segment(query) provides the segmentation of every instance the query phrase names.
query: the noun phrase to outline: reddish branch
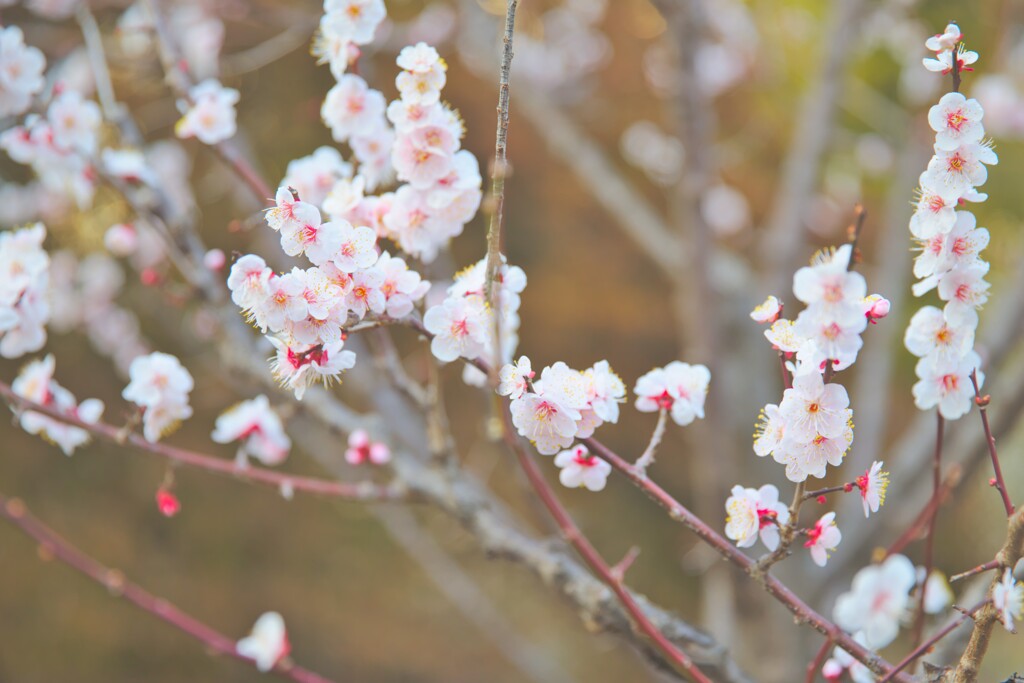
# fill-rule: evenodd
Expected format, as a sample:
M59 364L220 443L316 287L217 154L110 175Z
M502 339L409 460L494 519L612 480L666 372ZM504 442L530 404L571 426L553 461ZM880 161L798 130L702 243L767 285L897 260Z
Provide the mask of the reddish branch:
M991 430L987 414L987 407L990 402L990 397L981 395L976 371L972 371L970 378L975 391L975 401L978 407L994 472L994 486L1000 493L1007 517L1013 516L1014 508L1008 493L1001 469L998 455L995 444L995 440Z
M23 502L0 495L0 515L39 543L45 557L54 557L103 586L114 596L123 598L157 618L162 620L202 643L210 650L255 665L255 661L238 653L236 647L236 641L182 611L165 599L155 596L139 586L128 581L120 571L105 566L68 542L28 512ZM272 671L282 677L301 683L331 683L330 679L296 665L287 660L282 660Z
M948 623L910 653L878 682L885 683L920 657L930 651L937 643L962 624L971 619L976 612L990 601L985 600L974 607Z
M119 445L128 444L145 451L184 465L281 489L351 500L376 501L408 499L408 494L404 487L396 483L381 486L371 482L352 483L292 475L255 466L239 467L232 461L158 443L152 443L137 434L101 422L87 423L43 405L35 403L15 394L9 385L0 381L0 395L14 407L39 413L68 425L82 429L102 439Z
M809 664L807 668L806 683L814 683L817 676L818 670L822 667L829 650L833 645L831 638L826 638L818 652L814 658Z

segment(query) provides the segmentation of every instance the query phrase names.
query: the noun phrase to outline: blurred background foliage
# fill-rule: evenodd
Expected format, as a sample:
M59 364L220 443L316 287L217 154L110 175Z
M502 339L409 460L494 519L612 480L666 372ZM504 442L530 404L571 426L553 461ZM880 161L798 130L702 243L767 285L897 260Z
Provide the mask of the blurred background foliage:
M174 520L160 517L153 500L166 465L147 455L93 443L70 459L5 420L0 425L0 480L4 494L22 497L33 511L78 546L227 634L244 635L260 612L277 609L288 622L294 657L304 665L346 681L512 682L526 680L489 638L455 609L367 507L299 497L292 502L240 483L185 470L175 473L183 510ZM509 155L515 171L507 187L507 254L527 272L520 349L539 367L559 359L580 368L606 357L630 387L637 376L677 357L680 345L666 281L513 105ZM855 202L868 208L863 269L872 287L891 231L901 234L899 265L909 275L912 257L906 223L916 175L899 174L898 162L923 171L930 153L926 109L940 95L938 78L920 67L924 38L955 18L982 59L964 83L969 95L979 75L1024 76L1021 5L1010 1L867 2L840 91L838 117L805 222L810 234L803 253L842 240ZM522 1L511 97L545 91L612 160L617 170L663 213L670 216L678 175L687 168L671 101L658 77L658 52L668 40L665 21L647 0ZM258 675L240 663L207 656L188 639L56 563L41 563L32 544L11 528L0 525L0 681L247 681ZM771 209L803 95L819 67L831 2L705 3L730 36L722 42L740 72L714 95L716 175L733 193L707 210L723 218L716 239L759 271L757 235ZM242 91L238 129L259 169L274 183L289 161L333 141L319 120L319 105L334 80L306 49L320 12L318 3L227 0L203 6L225 23L222 81ZM566 680L633 681L653 676L627 646L609 636L593 635L533 577L517 567L485 558L454 522L428 509L413 508L418 533L433 538L476 580L515 630ZM603 494L559 490L599 549L612 560L636 544L644 551L628 575L632 586L697 624L702 572L731 572L633 488L614 477ZM450 67L445 95L467 122L465 144L485 165L493 150L496 71L459 46L465 8L456 4L388 0L394 27L359 64L370 85L393 97L394 56L404 38L433 34ZM217 414L260 388L223 378L200 333L182 344L180 332L194 325L187 305L171 306L165 293L132 286L121 300L140 311L144 335L154 348L177 354L197 379L193 416L170 441L229 459L234 450L208 440ZM742 484L783 483L780 467L754 459L748 439L758 408L779 394L776 359L768 344L737 341L761 334L745 313L772 291L747 291L714 311L729 322L720 360L744 385L725 422ZM794 681L821 642L748 583L738 582L737 607L741 627L730 642L735 657L760 680ZM992 199L976 209L980 223L992 230L993 300L1021 295L1011 287L1021 266L1024 156L1019 122L992 133L1001 159L985 187ZM486 438L487 404L446 367L446 399L464 462L542 532L551 531L509 456ZM229 254L276 248L259 221L248 220L244 191L213 156L192 141L186 144L205 240ZM982 466L941 513L937 566L953 574L990 558L1005 534L999 505ZM169 137L178 114L156 58L118 59L114 31L121 4L93 3L109 47L115 90L137 116L147 140ZM58 358L58 380L79 396L97 396L108 404L105 420L117 423L127 415L114 365L76 334L52 335L48 347ZM888 432L870 459L899 460L887 447L916 413L912 404L913 360L899 342L913 308L907 302L882 324L891 327L892 372L869 395L853 393L853 408L889 394ZM707 491L700 472L715 470L724 454L701 452L671 428L653 474L686 502L701 494L724 502L726 489ZM114 197L101 196L88 214L70 211L50 222L52 244L82 254L102 247L102 231L128 214ZM49 22L16 7L2 13L55 63L81 43L74 22ZM626 408L619 425L602 428L600 437L623 453L639 453L655 421ZM867 553L808 582L805 594L825 615L855 569L871 560ZM454 261L427 269L438 277L483 255L485 226L479 216L453 244ZM891 542L915 512L899 505L902 482L897 480L876 524L878 544ZM998 629L983 680L999 680L1020 664L1018 641ZM1000 440L1010 491L1024 491L1020 429ZM547 13L557 9L588 16L596 43L569 40ZM238 56L289 30L298 36L268 63L254 68ZM650 148L625 133L644 120L666 137ZM286 466L291 471L323 475L313 460L297 448ZM423 358L408 338L401 340L413 373L423 371ZM26 183L26 170L4 160L3 178ZM559 44L572 58L559 62L537 45ZM481 0L473 9L500 14L504 3ZM21 364L3 361L0 372L10 382ZM886 652L897 660L908 646L905 636ZM712 53L707 68L727 67ZM808 568L785 568L792 579ZM790 565L811 564L799 553Z

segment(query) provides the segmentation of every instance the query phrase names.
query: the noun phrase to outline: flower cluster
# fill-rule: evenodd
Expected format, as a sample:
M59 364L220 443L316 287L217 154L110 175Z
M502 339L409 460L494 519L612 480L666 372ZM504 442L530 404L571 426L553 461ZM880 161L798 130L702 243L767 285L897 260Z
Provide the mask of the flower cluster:
M17 26L8 26L0 30L0 116L20 115L28 109L32 101L33 96L41 91L44 85L43 73L45 66L45 59L41 51L34 47L25 45L23 33Z
M386 16L386 9L383 0L325 0L324 5L325 14L321 17L317 36L312 51L320 64L327 63L336 79L341 79L351 63L360 55L359 46L369 44L373 39L377 28Z
M653 412L666 409L679 426L686 426L698 418L704 418L704 405L710 381L710 372L705 365L692 365L679 361L674 361L662 368L655 368L638 379L633 391L637 396L635 407L639 412Z
M72 393L58 384L54 378L55 360L52 354L41 360L35 360L25 366L12 384L14 393L30 401L50 408L64 415L89 423L96 423L100 418L104 409L103 403L97 399L87 399L78 404ZM76 448L87 443L90 437L88 432L34 411L26 411L19 414L20 425L27 433L40 435L46 440L58 446L69 457Z
M423 319L424 327L432 334L431 351L436 358L444 362L450 362L460 357L471 360L479 358L489 360L494 357L494 311L485 298L486 272L486 258L457 273L442 302L428 309ZM518 344L520 295L526 287L526 275L521 268L502 263L498 269L494 283L500 316L501 342L501 358L510 361ZM469 371L464 376L469 383L478 385L483 383L482 373Z
M16 358L43 348L47 338L45 326L50 318L50 309L47 299L50 260L42 245L46 235L46 228L38 223L33 226L0 234L0 356L7 358Z
M238 461L242 467L250 456L255 458L265 465L275 465L284 461L288 456L291 446L291 441L285 432L280 418L270 406L268 398L264 395L260 395L253 399L244 401L227 410L218 417L211 438L215 442L224 444L239 440Z
M190 88L189 93L189 102L183 104L184 114L175 126L176 136L183 139L195 137L205 144L213 145L233 137L237 130L235 105L238 103L240 95L237 90L223 87L216 79L208 79Z
M537 381L528 381L526 387L515 381L504 382L500 390L512 397L510 408L513 423L520 434L530 440L541 454L552 455L571 446L575 439L589 438L596 428L607 422L616 423L619 416L618 404L625 401L626 390L622 381L611 369L606 361L601 361L585 371L576 371L561 361L544 368ZM576 464L580 467L599 466L590 476L584 477L583 472L572 468L565 476L594 490L587 482L595 484L603 470L598 461L590 461L583 452L578 456L588 462ZM505 366L501 372L508 377L521 376L528 377L534 373L522 374L530 365L528 359L523 358L514 366ZM570 467L566 457L562 457L560 467Z
M96 103L83 97L78 91L67 89L57 93L49 104L45 116L29 114L22 125L14 126L0 134L0 146L15 162L31 166L43 185L52 191L73 198L80 208L87 208L95 192L97 174L92 162L99 143L101 112Z
M958 92L948 92L929 110L928 121L935 133L934 155L920 178L920 196L909 227L922 252L915 258L914 275L919 279L912 292L919 297L935 288L945 307L925 306L914 315L905 333L905 347L919 358L915 371L919 379L912 389L916 405L921 411L937 407L944 419L955 420L969 411L974 393L970 375L976 371L979 387L984 380L979 357L972 348L978 321L977 310L987 301L990 284L984 279L990 265L979 256L990 240L988 230L978 227L974 214L960 208L967 202L980 202L988 197L975 189L987 181L987 166L999 162L984 134L982 105ZM942 35L928 39L926 46L937 53L936 59L925 59L928 70L950 73L956 58L958 73L977 60L977 53L964 51L958 26L950 24Z
M144 356L140 356L133 360L129 368L130 382L121 393L125 399L134 403L143 410L143 434L148 441L155 442L175 429L180 422L193 414L188 395L194 387L194 379L175 356L159 352L155 352Z

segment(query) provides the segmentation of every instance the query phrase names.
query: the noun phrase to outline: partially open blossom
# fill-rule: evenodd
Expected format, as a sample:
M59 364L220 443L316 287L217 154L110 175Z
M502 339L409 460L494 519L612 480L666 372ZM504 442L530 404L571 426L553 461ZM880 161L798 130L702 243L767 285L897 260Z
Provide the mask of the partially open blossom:
M944 32L928 38L925 43L926 48L934 52L942 52L953 49L960 41L962 36L961 31L958 25L954 23L950 23L945 27Z
M860 491L865 517L869 517L871 512L876 512L884 504L886 492L889 482L889 473L881 469L884 464L880 461L875 461L865 473L857 478L856 483Z
M196 137L205 144L213 145L233 137L237 130L235 106L239 100L239 91L224 87L215 79L208 79L190 88L189 94L190 103L184 115L175 126L175 133L180 138Z
M953 363L946 363L932 356L922 358L917 364L915 370L920 379L912 388L916 406L923 411L937 406L944 419L955 420L969 411L974 399L974 389L970 377L971 373L976 371L979 387L983 385L985 374L979 370L981 359L975 351L968 351L963 358Z
M221 443L240 442L239 455L243 463L250 455L266 465L275 465L280 463L287 457L292 443L284 430L281 420L270 406L268 398L264 395L260 395L253 399L244 401L227 410L218 417L211 438L214 442Z
M276 612L267 612L260 616L256 622L249 636L238 641L236 648L239 655L254 660L258 670L262 672L271 671L291 650L283 618Z
M497 390L500 395L507 396L513 400L521 397L528 387L528 383L535 375L532 369L530 359L523 355L516 363L504 365L499 372L499 385Z
M560 468L559 479L562 484L569 488L577 488L582 487L594 492L604 490L607 478L611 471L611 465L602 459L589 453L585 445L578 445L571 449L560 452L554 459L554 465Z
M889 300L877 294L871 294L862 301L865 311L865 315L871 324L888 316L891 308L891 304Z
M362 429L358 429L350 433L348 440L348 446L345 452L345 459L349 464L358 465L368 462L374 465L383 465L390 461L391 455L389 447L385 443L372 441L368 433Z
M57 383L53 376L55 369L55 359L52 354L42 359L33 361L24 367L10 387L16 395L87 423L96 423L103 413L104 404L97 399L87 399L78 404L72 393ZM47 441L61 448L68 457L79 447L89 442L90 434L86 431L37 412L29 410L20 412L12 405L21 426L27 433L39 435Z
M108 229L104 235L104 244L108 251L115 256L122 257L128 256L135 252L138 247L138 236L134 227L130 224L119 223L112 226Z
M841 540L842 535L835 523L835 512L829 512L822 516L807 533L808 539L804 545L808 548L813 561L822 568L826 565L830 552L835 550Z
M137 404L143 411L144 437L151 442L155 442L175 428L179 422L192 416L192 409L188 403L188 395L194 387L193 378L176 357L163 353L156 352L134 359L129 369L130 382L122 392L124 398Z
M759 305L751 312L750 317L755 321L759 323L774 323L780 316L782 309L782 305L775 296L770 295L763 303Z

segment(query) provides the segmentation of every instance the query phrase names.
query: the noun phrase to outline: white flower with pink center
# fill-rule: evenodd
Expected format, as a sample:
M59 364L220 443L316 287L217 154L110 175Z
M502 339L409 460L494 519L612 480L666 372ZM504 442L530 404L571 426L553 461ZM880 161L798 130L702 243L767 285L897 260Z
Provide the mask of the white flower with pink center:
M295 343L290 344L283 340L271 336L267 338L275 348L276 352L271 364L271 369L282 386L293 391L297 400L302 400L305 392L309 386L317 382L329 384L337 378L343 371L355 366L356 354L351 351L343 349L343 342L340 340L330 343L312 345Z
M283 250L290 256L296 256L303 253L314 265L322 265L334 257L342 243L342 226L333 222L323 222L319 210L311 204L302 202L293 207L293 215L295 220L284 224L281 230L281 242Z
M357 271L353 274L352 287L345 299L345 303L349 310L361 319L369 312L379 315L385 313L387 301L381 289L384 283L384 274L377 266Z
M25 46L23 32L19 27L13 25L0 29L0 116L20 115L28 109L32 101L32 97L43 89L45 82L43 74L45 67L45 58L42 52L33 46Z
M236 650L239 655L254 661L258 670L262 672L267 672L273 669L290 651L290 646L283 618L276 612L267 612L260 616L256 622L249 636L239 640L236 646Z
M323 210L334 220L343 219L355 222L354 216L358 210L364 198L365 180L360 174L350 178L342 178L337 181L323 202Z
M430 283L422 280L418 272L410 270L403 259L391 256L388 252L382 252L375 265L383 273L384 279L379 289L386 299L386 313L389 317L399 319L407 316L413 311L415 302L421 300L430 289Z
M977 324L977 310L987 302L990 285L984 278L991 266L988 262L976 260L967 265L957 267L942 275L938 285L938 294L941 299L948 302L945 308L946 317L952 324Z
M384 0L324 0L324 10L326 15L339 23L338 29L348 35L354 44L363 45L372 42L376 29L386 16L386 10Z
M607 360L601 360L583 373L586 384L587 400L589 407L602 422L616 423L619 416L619 404L626 402L626 387L620 377L612 371Z
M984 184L987 179L987 165L994 165L998 163L998 157L987 143L976 143L963 144L951 150L944 150L936 148L935 153L922 179L922 183L928 190L938 194L950 201L954 201L973 188Z
M921 411L937 407L941 415L948 420L955 420L967 413L974 402L975 393L970 377L971 373L976 371L979 388L983 385L985 375L980 369L981 360L977 353L972 350L956 362L950 363L931 357L922 358L917 364L915 370L919 380L912 388L915 404Z
M731 493L725 504L727 515L725 532L727 537L736 542L738 547L744 548L753 546L759 537L769 551L774 551L779 545L779 528L789 522L789 511L785 504L779 502L779 491L774 485L765 485L757 489L737 485L732 488Z
M925 306L913 316L905 333L904 344L911 353L920 358L930 358L939 365L947 365L955 364L973 348L974 340L974 327L970 325L952 325L946 319L943 311L933 306Z
M449 297L440 305L432 307L426 312L423 319L424 327L434 335L431 344L431 350L434 356L443 362L450 362L460 357L474 359L483 356L489 344L491 318L482 297L465 297L455 298Z
M656 368L638 379L634 391L637 397L636 408L642 412L653 412L663 409L668 409L674 421L681 426L686 426L698 418L704 418L704 405L711 374L705 365L692 365L678 361L673 361L663 368Z
M786 476L790 481L797 482L805 481L809 475L824 479L828 465L839 466L853 441L853 425L848 421L845 429L839 434L833 437L826 437L820 434L805 442L792 440L786 442L782 448L778 448L773 451L773 458L781 464L786 465ZM847 415L852 415L852 411L847 411Z
M391 153L396 136L394 130L383 121L380 126L371 132L352 136L349 141L354 157L359 163L359 175L365 179L365 186L367 191L372 191L394 179L394 170L391 164Z
M337 84L330 89L321 108L321 116L325 124L330 128L333 138L339 142L344 142L353 136L372 134L383 122L386 103L383 95L378 91L371 89L361 77L353 74L345 74L339 79Z
M900 622L910 602L910 592L916 583L916 574L914 566L904 555L891 555L881 564L871 565L858 571L853 580L851 591L838 596L833 612L834 621L847 632L863 631L865 647L878 650L893 642L898 634Z
M954 23L950 23L945 28L943 33L932 36L927 39L925 43L926 48L934 52L943 52L954 49L960 41L962 36L961 31L958 25Z
M936 274L941 274L959 265L969 265L976 261L981 251L989 244L990 236L987 229L976 227L976 219L972 213L965 211L958 211L954 227L946 234L939 233L929 239L920 241L921 253L915 260L914 275L918 278L927 278Z
M849 397L845 387L836 383L825 384L821 375L817 371L794 377L792 388L786 389L780 407L780 411L787 424L787 433L803 442L809 441L820 435L830 438L838 437L846 430L849 417Z
M444 63L435 48L423 42L419 42L415 45L403 47L396 60L398 66L403 70L415 73L428 73Z
M933 130L937 132L935 145L938 150L952 151L962 145L980 142L984 136L984 128L981 122L984 114L983 109L976 99L967 99L962 93L952 92L945 95L929 110L928 120Z
M438 102L440 98L440 93L446 83L446 74L442 63L430 70L417 72L407 71L400 72L396 78L396 85L403 101L429 106Z
M159 352L136 358L132 363L129 370L130 382L122 392L124 398L142 407L153 407L163 403L177 402L181 399L187 400L187 395L194 387L193 377L175 356Z
M93 155L97 149L99 128L102 120L102 116L98 105L90 100L85 100L79 92L72 90L66 90L56 97L50 104L47 110L47 115L52 133L53 144L61 149L73 151L88 156Z
M580 416L580 412L562 404L557 396L527 392L511 402L510 407L513 423L519 434L533 442L539 453L546 455L552 455L572 445L577 431L576 421Z
M786 422L777 405L768 403L761 411L755 430L753 445L754 453L761 457L769 455L782 443L786 432Z
M530 380L535 376L530 359L522 355L516 363L504 365L499 372L499 385L497 391L499 395L506 396L513 400L520 398L528 389Z
M273 230L278 231L287 224L298 222L294 214L294 210L296 206L302 203L299 199L294 196L288 187L279 187L275 195L275 206L266 210L265 217L268 224Z
M423 125L399 136L392 152L392 161L400 180L405 180L418 189L426 189L447 176L454 168L454 154L458 151L459 142L458 137L448 127L441 125Z
M813 561L820 567L825 567L831 552L835 550L841 541L842 535L835 522L835 512L829 512L822 516L807 533L808 539L804 545L808 548Z
M304 293L306 287L304 271L294 267L292 272L279 276L272 276L265 289L266 296L250 308L254 323L264 332L268 329L276 332L283 330L287 322L302 320L308 315L308 305Z
M230 138L237 132L235 106L239 100L239 91L223 87L216 79L208 79L190 88L189 94L190 104L184 115L175 126L175 133L180 138L196 137L205 144L213 145Z
M227 285L231 293L232 301L241 308L248 309L262 302L267 295L269 282L273 272L261 257L250 254L241 257L231 267L227 281Z
M606 485L607 479L612 470L611 465L602 459L589 453L585 445L578 445L572 449L563 451L557 454L554 460L554 465L560 468L559 479L563 486L570 488L583 488L595 492L603 490Z
M910 231L917 239L928 239L942 233L948 233L953 227L956 221L957 199L946 199L940 194L930 190L924 185L926 174L922 174L921 179L922 186L916 205L915 211L910 220Z
M786 354L793 354L798 352L807 344L807 339L797 333L794 322L787 319L780 319L775 321L769 329L764 331L764 335L772 345L776 349Z
M378 259L378 254L375 247L377 236L374 230L366 226L354 227L348 221L338 220L340 243L334 254L332 261L340 270L353 273L358 270L368 268L376 263Z
M271 408L268 398L264 395L260 395L253 399L244 401L227 410L217 418L211 438L214 442L224 444L239 440L239 461L244 464L250 455L265 465L278 465L286 459L290 450L291 442L278 415Z

